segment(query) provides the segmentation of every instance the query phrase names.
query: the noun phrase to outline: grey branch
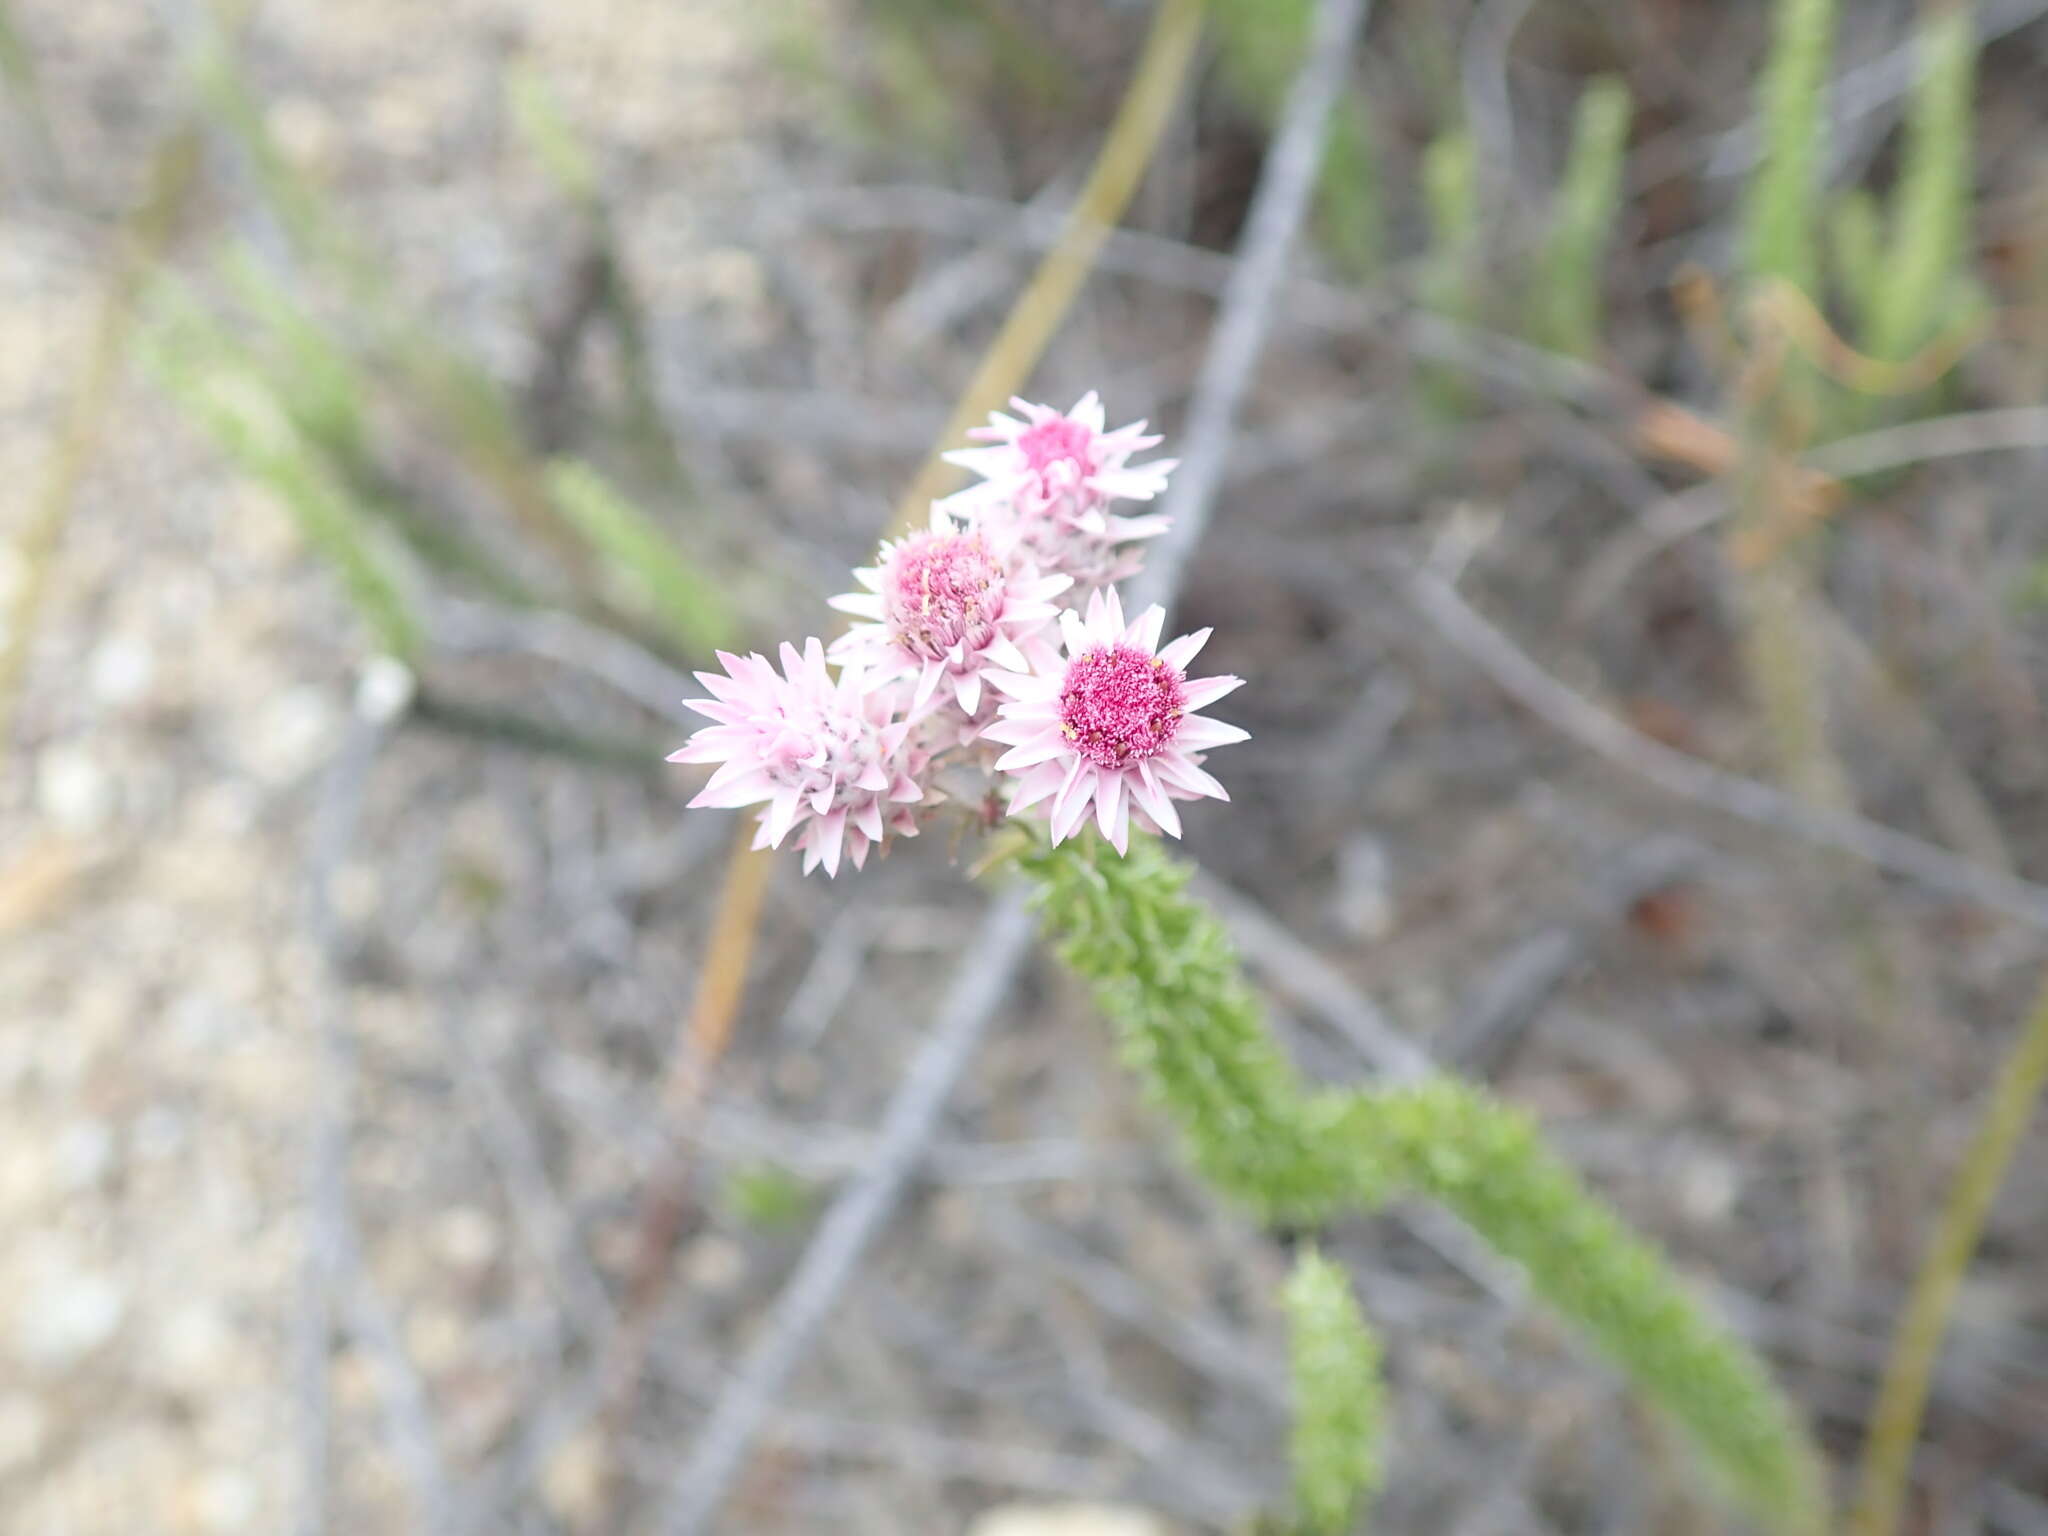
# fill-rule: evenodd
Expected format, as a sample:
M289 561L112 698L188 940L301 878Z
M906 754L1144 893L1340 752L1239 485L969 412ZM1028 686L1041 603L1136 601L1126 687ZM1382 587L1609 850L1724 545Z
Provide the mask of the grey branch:
M1239 409L1268 333L1321 162L1328 117L1348 71L1354 43L1369 10L1366 0L1321 0L1304 63L1291 88L1249 212L1237 260L1224 289L1221 312L1197 382L1183 437L1185 452L1163 506L1173 525L1148 551L1146 567L1125 593L1127 608L1136 612L1155 602L1169 604L1179 589L1185 565L1207 524L1230 451Z
M1671 794L1816 846L1838 851L1927 888L1996 911L2030 927L2048 928L2048 888L1997 872L1861 816L1823 811L1769 786L1719 768L1644 736L1558 680L1466 603L1447 582L1412 565L1396 575L1408 600L1437 633L1540 719L1579 744Z
M656 1527L668 1536L698 1536L709 1528L777 1398L898 1198L936 1127L941 1109L972 1058L1030 945L1031 921L1021 890L1000 897L954 982L937 1022L886 1113L875 1164L837 1198L765 1323L759 1341L719 1399L673 1486ZM1130 594L1134 608L1173 601L1190 551L1205 527L1228 453L1237 412L1264 340L1320 162L1327 121L1368 8L1365 0L1321 0L1305 62L1292 87L1259 183L1185 429L1189 449L1165 508L1176 521L1149 553L1147 570Z

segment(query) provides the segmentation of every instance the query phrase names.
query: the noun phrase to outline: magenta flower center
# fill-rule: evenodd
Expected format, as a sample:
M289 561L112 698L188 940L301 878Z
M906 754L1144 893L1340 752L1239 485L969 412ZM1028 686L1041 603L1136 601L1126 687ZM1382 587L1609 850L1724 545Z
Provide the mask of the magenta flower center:
M891 560L884 584L885 611L892 635L907 649L924 660L940 660L962 643L969 652L980 650L992 641L1001 614L1005 573L978 534L924 534L905 543Z
M1059 713L1064 735L1084 758L1101 768L1121 769L1152 758L1171 744L1179 730L1185 707L1184 675L1157 657L1125 643L1087 651L1069 664L1059 699Z
M1089 468L1089 449L1094 435L1087 427L1065 417L1052 417L1026 430L1017 440L1017 447L1024 455L1029 468L1034 472L1042 472L1055 462L1070 462L1086 473Z

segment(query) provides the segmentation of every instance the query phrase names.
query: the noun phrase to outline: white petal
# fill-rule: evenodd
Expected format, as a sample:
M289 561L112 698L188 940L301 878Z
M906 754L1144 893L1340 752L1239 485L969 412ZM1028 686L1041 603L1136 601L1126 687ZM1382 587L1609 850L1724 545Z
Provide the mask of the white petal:
M1061 763L1050 763L1028 771L1022 775L1010 803L1010 814L1014 815L1044 800L1058 791L1064 782L1066 769Z
M1073 834L1086 819L1091 797L1096 788L1096 777L1091 771L1078 777L1064 790L1054 805L1051 822L1052 840L1056 845Z
M1123 636L1126 624L1120 595L1115 587L1102 589L1102 620L1095 628L1104 644L1113 644Z
M1022 652L1006 637L999 635L992 640L983 653L986 660L996 668L1010 672L1028 672L1030 663Z
M764 827L768 835L768 846L779 848L797 818L800 805L798 794L792 790L781 790L773 797L764 819Z
M828 876L836 876L839 863L845 828L846 812L842 809L820 819L813 834L814 844L821 842L822 859Z
M1244 679L1229 675L1189 680L1185 686L1186 710L1193 711L1202 709L1244 685Z
M1161 781L1170 787L1180 789L1196 796L1204 796L1229 801L1229 795L1220 782L1185 757L1170 751L1153 760L1156 771Z
M1095 802L1098 830L1118 848L1119 854L1126 851L1128 823L1123 794L1124 774L1098 769Z
M1249 740L1249 732L1239 727L1200 716L1185 716L1173 738L1174 745L1193 750L1200 750Z
M1130 781L1128 786L1135 802L1164 834L1177 838L1181 836L1181 822L1170 798L1159 782L1150 762L1140 762L1137 773Z
M1061 686L1059 678L993 669L983 669L983 679L1000 691L1023 703L1045 702L1058 696Z
M1051 729L1052 722L1049 717L1041 715L1022 715L998 718L979 732L979 739L1011 745L1020 745L1050 734L1057 736ZM1004 705L1002 709L1010 709L1015 706Z
M1159 657L1172 667L1184 673L1186 668L1203 648L1212 633L1212 628L1204 628L1170 642L1158 651Z
M1093 643L1090 626L1071 610L1064 610L1060 615L1059 622L1063 641L1068 655L1077 658L1092 648ZM1090 610L1092 614L1100 600L1099 592L1091 601Z
M1039 736L1033 740L1017 745L997 759L994 766L997 771L1014 772L1065 756L1069 749L1064 741L1057 733ZM991 733L985 731L982 734L985 740Z
M1043 602L1063 593L1074 585L1074 578L1066 573L1044 577L1021 588L1019 592L1020 597L1032 602Z
M970 716L978 710L982 694L982 682L980 673L969 673L956 678L955 693L961 709Z
M1124 641L1150 654L1156 652L1166 613L1161 605L1152 604L1129 625L1124 635Z
M879 841L883 835L883 824L879 801L871 799L862 802L852 814L853 823L859 834L868 839ZM856 851L856 867L860 862L860 854Z
M836 610L879 621L884 617L883 599L873 594L849 593L834 596L828 600L828 606Z

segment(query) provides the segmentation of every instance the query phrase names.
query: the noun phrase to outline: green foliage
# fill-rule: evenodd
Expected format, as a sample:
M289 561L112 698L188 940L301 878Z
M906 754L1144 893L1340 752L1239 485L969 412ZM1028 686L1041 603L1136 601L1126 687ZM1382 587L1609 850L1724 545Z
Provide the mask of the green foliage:
M1834 206L1829 222L1830 249L1835 277L1861 327L1867 329L1878 304L1884 278L1884 268L1890 257L1886 250L1882 213L1875 195L1859 187L1844 193Z
M1468 130L1461 127L1443 130L1428 146L1423 157L1422 186L1430 243L1420 266L1416 295L1422 307L1460 325L1479 321L1483 250L1475 144ZM1423 372L1424 402L1437 416L1454 417L1463 411L1469 392L1464 373L1433 367Z
M797 1227L808 1219L816 1205L812 1186L788 1170L772 1164L756 1164L733 1170L726 1179L721 1192L723 1206L744 1226L766 1232L782 1231Z
M1305 1102L1293 1070L1270 1039L1221 925L1206 908L1182 894L1187 875L1146 839L1137 839L1127 860L1090 838L1058 849L1034 849L1022 862L1039 883L1041 908L1066 963L1092 986L1096 1000L1117 1030L1122 1052L1153 1100L1173 1118L1192 1162L1217 1188L1270 1222L1308 1224L1327 1218L1352 1201L1384 1198L1386 1187L1363 1189L1371 1170L1309 1123L1319 1108Z
M1440 1079L1412 1090L1352 1097L1353 1123L1335 1133L1400 1162L1413 1189L1443 1203L1525 1271L1536 1293L1583 1332L1634 1384L1689 1431L1733 1490L1754 1511L1785 1531L1817 1531L1823 1520L1824 1496L1820 1467L1796 1419L1753 1355L1698 1307L1654 1249L1636 1237L1549 1148L1529 1117L1465 1084Z
M820 102L841 136L899 154L908 145L940 158L953 158L968 139L973 114L1001 91L1015 92L1031 103L1057 103L1072 96L1072 61L1044 40L1041 29L1020 22L1012 6L993 0L863 0L851 21L825 20L830 8L807 2L767 8L763 51Z
M1385 1416L1380 1345L1358 1309L1346 1271L1309 1249L1301 1255L1283 1294L1290 1321L1290 1354L1295 1416L1290 1445L1297 1500L1305 1536L1344 1536L1382 1482L1381 1442Z
M596 550L619 591L621 607L642 611L662 625L684 648L701 652L732 643L739 626L721 588L682 557L660 525L584 463L565 459L550 465L547 476L550 492L563 517Z
M1570 156L1553 207L1549 228L1539 260L1531 307L1534 339L1557 350L1589 357L1598 349L1600 330L1600 293L1605 251L1622 194L1622 180L1632 106L1625 83L1607 76L1590 83L1577 105Z
M587 149L574 130L543 76L530 66L518 65L507 71L505 86L513 120L528 148L558 187L578 202L593 206L598 202L600 184L595 165Z
M1818 262L1813 211L1827 142L1826 93L1835 22L1835 0L1777 0L1763 88L1763 158L1745 192L1742 267L1752 284L1774 278L1788 281L1810 296L1818 291Z
M1268 1220L1305 1224L1403 1192L1427 1195L1452 1209L1497 1250L1525 1268L1535 1289L1691 1435L1736 1498L1779 1532L1814 1533L1823 1521L1825 1495L1817 1457L1760 1363L1701 1310L1663 1260L1624 1226L1545 1145L1533 1122L1472 1086L1444 1077L1385 1088L1308 1091L1264 1028L1219 922L1183 892L1187 873L1141 836L1126 859L1090 835L1057 849L1035 848L1019 861L1038 884L1041 910L1067 964L1090 985L1152 1100L1174 1121L1191 1160L1220 1190Z
M1319 174L1317 213L1325 243L1338 262L1355 277L1369 276L1382 264L1384 232L1377 150L1372 120L1362 97L1354 87L1341 97L1333 111ZM1229 91L1270 125L1275 119L1307 47L1315 8L1311 0L1207 0L1224 82Z
M1967 270L1970 203L1974 186L1973 93L1977 45L1972 8L1965 3L1937 8L1923 24L1919 42L1925 66L1906 125L1901 175L1895 192L1887 254L1874 290L1865 348L1886 361L1906 358L1936 338L1964 300L1957 290Z
M166 294L161 322L144 352L162 385L243 471L268 488L294 516L306 538L335 566L363 619L385 649L402 658L415 659L423 646L423 631L404 584L377 536L373 521L295 418L293 410L229 335L190 300Z

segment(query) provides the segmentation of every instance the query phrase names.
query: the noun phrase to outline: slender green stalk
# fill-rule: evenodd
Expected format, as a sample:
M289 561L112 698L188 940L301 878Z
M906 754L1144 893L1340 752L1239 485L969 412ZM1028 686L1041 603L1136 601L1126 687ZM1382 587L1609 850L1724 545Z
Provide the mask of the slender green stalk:
M548 485L562 514L600 554L612 571L626 584L625 606L644 608L688 651L702 652L734 643L738 627L731 605L720 587L678 551L659 523L584 462L559 459L548 471Z
M1603 257L1620 201L1631 110L1627 87L1619 79L1608 77L1591 82L1578 103L1570 154L1553 209L1550 228L1538 263L1532 309L1536 339L1553 349L1588 357L1598 348Z
M1816 292L1818 269L1813 209L1827 142L1825 99L1835 21L1835 0L1777 0L1763 90L1763 156L1745 195L1743 265L1751 282L1780 277L1809 294Z
M1865 350L1884 361L1902 360L1930 343L1951 317L1966 268L1970 203L1974 189L1973 92L1977 43L1972 6L1966 3L1943 3L1932 8L1922 23L1919 42L1925 64L1905 129L1903 164L1893 207L1892 231Z
M1458 127L1444 130L1428 146L1423 156L1422 186L1430 240L1417 283L1417 297L1424 308L1460 324L1479 319L1479 282L1482 251L1479 188L1474 140L1467 129ZM1426 404L1439 416L1456 417L1469 396L1467 377L1461 372L1433 367L1422 374Z
M1358 1515L1383 1481L1381 1442L1386 1414L1379 1342L1359 1310L1347 1272L1310 1249L1301 1255L1283 1293L1290 1323L1290 1358L1295 1417L1290 1442L1297 1503L1305 1536L1342 1536L1355 1530Z
M1984 1223L2048 1077L2048 983L2043 983L2018 1040L1992 1088L1972 1144L1955 1179L1898 1328L1872 1418L1849 1529L1852 1536L1892 1536L1899 1528L1915 1445L1936 1360L1957 1293L1977 1247Z
M1089 984L1152 1100L1173 1120L1192 1163L1221 1191L1270 1221L1308 1224L1406 1192L1436 1198L1527 1272L1535 1289L1689 1434L1734 1497L1775 1531L1811 1536L1824 1525L1826 1493L1817 1454L1760 1361L1705 1313L1654 1250L1633 1235L1546 1146L1532 1121L1476 1088L1445 1076L1382 1089L1309 1092L1264 1027L1219 921L1183 892L1187 873L1142 836L1123 859L1090 834L1059 849L1034 848L1020 862L1038 886L1041 911L1066 963Z
M1876 197L1866 189L1856 188L1846 191L1835 204L1829 219L1830 250L1836 280L1846 297L1850 312L1862 334L1869 334L1876 315L1885 280L1886 249L1883 222Z
M287 405L262 374L208 316L174 290L163 291L162 316L146 354L160 384L244 471L271 490L296 519L308 541L333 564L363 619L385 649L402 659L416 659L424 645L424 632L405 583L376 538L374 521L327 458L299 427Z

